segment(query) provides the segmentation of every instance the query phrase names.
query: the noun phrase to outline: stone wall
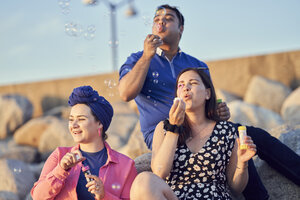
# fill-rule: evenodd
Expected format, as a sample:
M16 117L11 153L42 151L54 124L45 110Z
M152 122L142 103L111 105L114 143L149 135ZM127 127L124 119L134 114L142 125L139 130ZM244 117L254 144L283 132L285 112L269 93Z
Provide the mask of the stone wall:
M287 86L294 88L300 85L300 51L293 51L274 54L239 58L207 62L216 88L224 89L238 96L243 97L250 81L254 75L260 75L269 79L281 82ZM66 104L66 101L73 88L82 85L90 85L102 95L108 99L112 103L120 100L116 85L118 81L118 74L116 71L115 73L90 76L84 76L80 77L29 83L23 84L17 84L5 86L0 86L0 94L17 94L25 96L33 103L34 110L33 117L41 116L43 113L52 108L57 106Z

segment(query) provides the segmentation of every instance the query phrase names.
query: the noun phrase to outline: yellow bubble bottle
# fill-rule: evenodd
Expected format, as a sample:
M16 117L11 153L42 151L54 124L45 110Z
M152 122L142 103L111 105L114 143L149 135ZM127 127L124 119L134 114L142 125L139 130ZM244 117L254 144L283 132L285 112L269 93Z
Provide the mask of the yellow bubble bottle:
M246 126L239 126L238 129L239 135L240 145L240 149L247 149L248 147L246 143L245 145L245 140L247 135L246 130Z

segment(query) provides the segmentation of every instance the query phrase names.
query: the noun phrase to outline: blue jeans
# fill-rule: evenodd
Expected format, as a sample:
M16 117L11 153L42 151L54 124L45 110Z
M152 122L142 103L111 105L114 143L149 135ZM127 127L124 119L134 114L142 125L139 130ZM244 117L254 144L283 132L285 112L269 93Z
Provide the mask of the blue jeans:
M250 126L247 126L247 134L251 137L257 148L257 154L260 158L266 162L273 168L283 175L296 184L300 186L300 156L284 144L264 130L262 129ZM246 199L268 199L268 194L260 179L252 160L249 163L248 172L249 170L249 180L247 185L243 193ZM238 126L241 124L237 124Z

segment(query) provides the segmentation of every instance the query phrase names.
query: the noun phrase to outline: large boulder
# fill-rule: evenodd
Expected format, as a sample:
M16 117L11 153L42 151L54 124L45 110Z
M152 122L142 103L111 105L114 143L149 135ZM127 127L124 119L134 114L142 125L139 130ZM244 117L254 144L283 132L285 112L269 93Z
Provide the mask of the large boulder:
M300 87L299 87L291 93L286 99L283 103L281 110L281 114L284 120L288 123L296 124L300 124Z
M151 152L143 154L136 158L135 158L134 162L135 160L135 166L137 170L138 173L140 173L144 171L148 171L152 172L151 165L151 161L152 153Z
M222 101L227 103L237 100L241 100L241 97L239 97L236 95L225 90L221 89L216 89L216 94L218 99L222 99Z
M271 199L280 199L284 200L295 199L299 199L300 195L300 187L295 184L291 181L276 171L272 168L265 162L256 157L255 162L258 172L264 184L270 195ZM270 134L275 135L280 135L277 133L281 133L279 138L282 142L293 150L300 156L300 125L296 126L288 125L286 124L275 128L270 131Z
M129 140L127 144L122 148L121 147L120 152L124 154L133 159L143 154L150 152L150 151L147 147L144 141L143 135L141 131L140 124L141 123L137 123L135 128L131 135Z
M1 179L0 184L0 191L4 191L8 193L13 193L18 195L19 199L24 199L31 189L35 181L35 179L34 175L30 170L26 164L21 161L15 160L4 159L0 159L0 175ZM15 199L14 195L10 195L9 199Z
M1 141L0 142L0 158L21 160L22 161L27 163L34 162L36 161L38 157L38 153L37 149L29 146L17 145L12 138L11 140Z
M13 136L15 141L17 144L28 145L34 147L38 147L40 142L40 139L42 135L49 127L54 121L57 121L57 118L50 116L46 116L48 117L44 117L36 118L32 119L15 131L14 136Z
M230 103L228 103L228 107L230 108L231 116L230 120L234 122L257 127L267 130L269 130L279 125L283 124L283 120L281 119L280 115L270 110L241 101L234 101Z
M56 147L63 146L74 146L75 144L73 139L68 129L68 121L64 119L60 119L56 118L58 119L53 120L49 127L45 131L41 136L38 148L39 152L44 154L48 154L48 153L53 151Z
M2 95L0 98L0 139L3 139L12 134L16 129L27 121L32 117L33 110L33 106L32 105L28 99L22 96L18 95Z
M111 147L117 150L124 146L127 142L138 121L138 116L135 112L135 111L131 109L127 103L123 102L117 102L112 105L114 109L114 115L112 121L108 130L107 131L108 138L107 142L109 143Z
M0 200L19 200L19 199L18 195L12 192L2 191L0 191Z
M291 93L291 89L283 84L277 81L270 80L261 76L254 76L251 80L245 95L244 100L245 102L261 106L261 107L266 108L275 112L280 113L280 110L283 103L286 97Z

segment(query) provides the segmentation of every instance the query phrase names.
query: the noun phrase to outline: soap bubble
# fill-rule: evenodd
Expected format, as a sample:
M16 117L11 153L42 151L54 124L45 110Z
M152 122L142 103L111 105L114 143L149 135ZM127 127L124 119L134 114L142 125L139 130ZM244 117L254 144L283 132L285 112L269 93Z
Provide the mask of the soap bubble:
M113 80L108 79L110 80L105 80L104 83L107 87L111 89L117 86L117 83Z
M159 81L156 79L154 79L153 82L155 84L157 84Z
M117 190L119 190L121 188L120 184L112 184L112 189Z
M83 31L83 29L81 25L79 24L73 23L75 22L69 22L71 23L66 23L65 26L65 30L66 34L73 37L77 37L81 35Z

